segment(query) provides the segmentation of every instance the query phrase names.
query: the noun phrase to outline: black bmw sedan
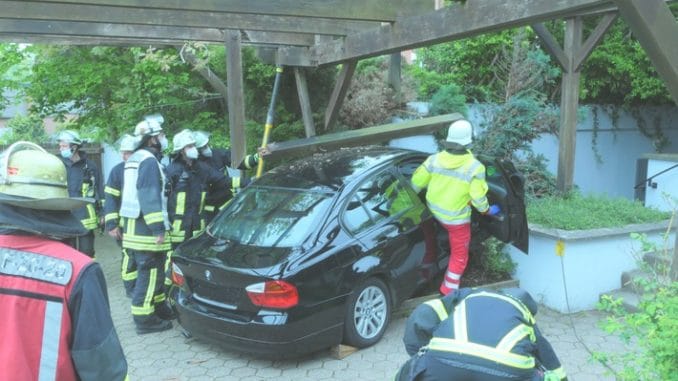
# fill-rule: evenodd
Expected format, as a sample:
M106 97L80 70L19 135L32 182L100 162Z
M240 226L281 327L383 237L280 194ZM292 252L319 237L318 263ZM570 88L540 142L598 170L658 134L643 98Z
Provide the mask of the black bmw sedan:
M446 231L438 226L419 195L410 186L409 177L428 155L419 152L383 147L346 149L320 154L273 169L244 189L224 208L203 233L182 244L173 254L172 275L174 286L171 298L182 327L196 337L217 342L238 351L276 357L296 356L342 343L358 347L370 346L380 339L389 323L391 310L446 269L449 253ZM490 202L501 205L502 213L498 218L475 216L475 226L527 252L527 237L522 178L510 164L485 160Z

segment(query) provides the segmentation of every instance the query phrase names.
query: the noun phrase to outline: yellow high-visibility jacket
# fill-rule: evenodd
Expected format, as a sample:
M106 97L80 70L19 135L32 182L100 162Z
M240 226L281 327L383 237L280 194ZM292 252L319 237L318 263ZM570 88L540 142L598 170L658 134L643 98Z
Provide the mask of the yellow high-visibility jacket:
M471 205L482 213L487 212L489 205L486 197L488 186L485 180L485 166L474 157L468 149L465 154L454 154L444 151L429 156L426 160L414 173L411 182L417 193L422 189L427 188L426 198L428 207L436 218L442 223L450 225L464 224L470 222L471 212Z

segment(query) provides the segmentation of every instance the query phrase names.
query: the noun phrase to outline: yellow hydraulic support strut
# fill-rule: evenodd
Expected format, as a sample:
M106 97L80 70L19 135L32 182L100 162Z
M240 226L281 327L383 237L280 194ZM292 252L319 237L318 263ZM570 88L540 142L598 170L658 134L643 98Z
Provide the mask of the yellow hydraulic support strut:
M276 66L276 72L272 94L267 114L267 117L263 135L261 147L264 148L267 146L270 134L273 127L273 121L275 113L275 105L279 90L280 79L282 74L283 70L282 66ZM256 178L260 177L263 171L264 163L263 157L259 156L258 160L258 164L256 174Z

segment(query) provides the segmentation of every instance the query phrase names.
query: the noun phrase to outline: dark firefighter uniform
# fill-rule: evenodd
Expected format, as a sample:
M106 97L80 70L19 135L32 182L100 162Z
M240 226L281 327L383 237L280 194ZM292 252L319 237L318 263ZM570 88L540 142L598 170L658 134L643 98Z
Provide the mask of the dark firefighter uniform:
M137 268L137 278L134 285L131 311L139 333L145 333L163 327L162 319L166 308L165 301L166 297L163 286L165 277L164 268L165 259L170 247L170 238L168 232L170 227L167 212L167 200L165 194L165 177L162 167L151 148L143 148L134 152L125 163L120 215L123 219L123 240L122 245L135 260ZM164 242L160 244L156 243L156 236L165 236Z
M99 222L99 216L104 196L104 190L101 173L95 163L89 159L84 151L78 150L80 160L74 163L69 159L61 158L67 169L67 180L69 197L86 197L95 199L95 204L79 208L71 211L81 222L89 233L68 242L72 246L91 257L94 257L94 230L98 228Z
M187 239L204 230L206 224L204 211L207 193L211 194L211 200L217 205L222 205L233 196L228 185L228 177L201 161L195 161L189 166L181 156L177 156L167 168L167 176L169 183L168 213L172 228L171 233L172 247L174 248Z
M104 189L105 198L104 205L104 212L105 230L110 231L116 228L122 228L124 224L119 214L124 177L124 168L125 162L121 162L112 168L109 174L108 180ZM123 248L122 251L121 276L127 295L131 297L133 288L137 275L136 264L133 257L128 255L127 249ZM117 242L121 245L123 242Z
M504 380L565 380L566 376L557 357L550 344L541 334L535 322L537 305L528 293L519 289L507 289L501 293L482 289L461 288L442 298L429 301L417 307L408 320L403 340L407 351L412 357L400 370L396 380L440 381L447 380L485 381ZM546 369L545 373L541 373L541 368Z
M228 172L231 163L230 156L230 150L212 148L212 157L206 157L201 154L199 161L203 162L227 176L227 180L231 190L231 197L237 193L242 188L249 184L248 180L239 176L230 176ZM231 198L223 200L220 193L207 192L205 203L205 222L209 223ZM252 154L245 157L237 169L242 170L248 170L256 167L258 162L258 154Z

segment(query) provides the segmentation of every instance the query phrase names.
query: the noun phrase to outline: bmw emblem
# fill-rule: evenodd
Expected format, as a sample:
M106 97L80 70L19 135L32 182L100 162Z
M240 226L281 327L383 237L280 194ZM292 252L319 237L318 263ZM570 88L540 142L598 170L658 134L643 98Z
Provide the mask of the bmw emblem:
M212 274L210 270L205 270L205 278L209 281L213 280L212 279Z

